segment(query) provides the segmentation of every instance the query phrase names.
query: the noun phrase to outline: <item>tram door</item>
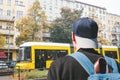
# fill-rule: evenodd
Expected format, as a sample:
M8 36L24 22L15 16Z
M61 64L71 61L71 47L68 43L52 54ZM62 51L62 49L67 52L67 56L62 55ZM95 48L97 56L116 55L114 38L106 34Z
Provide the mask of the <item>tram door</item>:
M43 50L45 49L41 50L37 49L35 51L35 66L36 70L38 67L38 69L49 68L50 66L51 61L55 60L60 57L62 57L68 54L68 51L66 50Z
M118 48L103 48L103 52L102 50L104 56L107 56L112 58L118 61L119 63L119 57L120 59L119 54Z
M38 69L36 68L41 69L45 68L46 60L46 54L44 50L35 50L35 68Z

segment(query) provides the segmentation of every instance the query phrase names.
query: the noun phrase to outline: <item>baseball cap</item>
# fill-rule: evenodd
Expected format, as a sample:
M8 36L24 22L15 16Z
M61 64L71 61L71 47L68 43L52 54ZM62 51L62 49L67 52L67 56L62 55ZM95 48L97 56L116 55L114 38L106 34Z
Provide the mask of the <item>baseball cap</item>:
M73 24L73 29L72 29L74 34L75 34L77 45L79 45L81 49L82 48L97 48L98 46L97 35L98 31L98 27L97 23L93 20L87 17L82 17L84 18L80 18L76 20Z

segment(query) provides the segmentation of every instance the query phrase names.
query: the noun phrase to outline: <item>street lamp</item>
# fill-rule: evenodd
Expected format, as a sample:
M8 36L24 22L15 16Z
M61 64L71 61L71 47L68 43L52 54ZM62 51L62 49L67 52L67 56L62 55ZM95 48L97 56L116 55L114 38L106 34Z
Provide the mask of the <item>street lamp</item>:
M9 28L8 39L8 60L9 62L10 52L9 54L10 46L10 28L12 24L12 21L10 25L8 28ZM13 16L11 22L12 20L14 25L14 18L16 17Z

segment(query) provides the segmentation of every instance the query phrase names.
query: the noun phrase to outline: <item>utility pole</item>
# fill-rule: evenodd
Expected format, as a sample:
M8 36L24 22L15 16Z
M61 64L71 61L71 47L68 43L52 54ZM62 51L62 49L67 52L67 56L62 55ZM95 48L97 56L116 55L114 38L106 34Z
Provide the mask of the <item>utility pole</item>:
M13 22L13 27L14 25L14 19L15 17L13 15L11 22L10 26L9 27L8 41L8 63L10 59L10 32L12 24L12 20Z

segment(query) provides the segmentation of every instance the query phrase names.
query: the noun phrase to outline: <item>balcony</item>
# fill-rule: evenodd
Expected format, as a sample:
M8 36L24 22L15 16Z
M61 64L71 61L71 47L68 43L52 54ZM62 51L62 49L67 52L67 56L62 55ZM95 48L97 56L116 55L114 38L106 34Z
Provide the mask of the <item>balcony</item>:
M14 22L13 17L14 16L0 16L0 21L5 21Z
M6 45L5 44L4 49L9 49L7 48L12 49L17 49L17 47L12 44L8 45Z
M112 34L120 35L120 29L112 29Z
M9 30L11 31L7 30L0 29L0 32L5 35L14 35L15 34L14 30Z

